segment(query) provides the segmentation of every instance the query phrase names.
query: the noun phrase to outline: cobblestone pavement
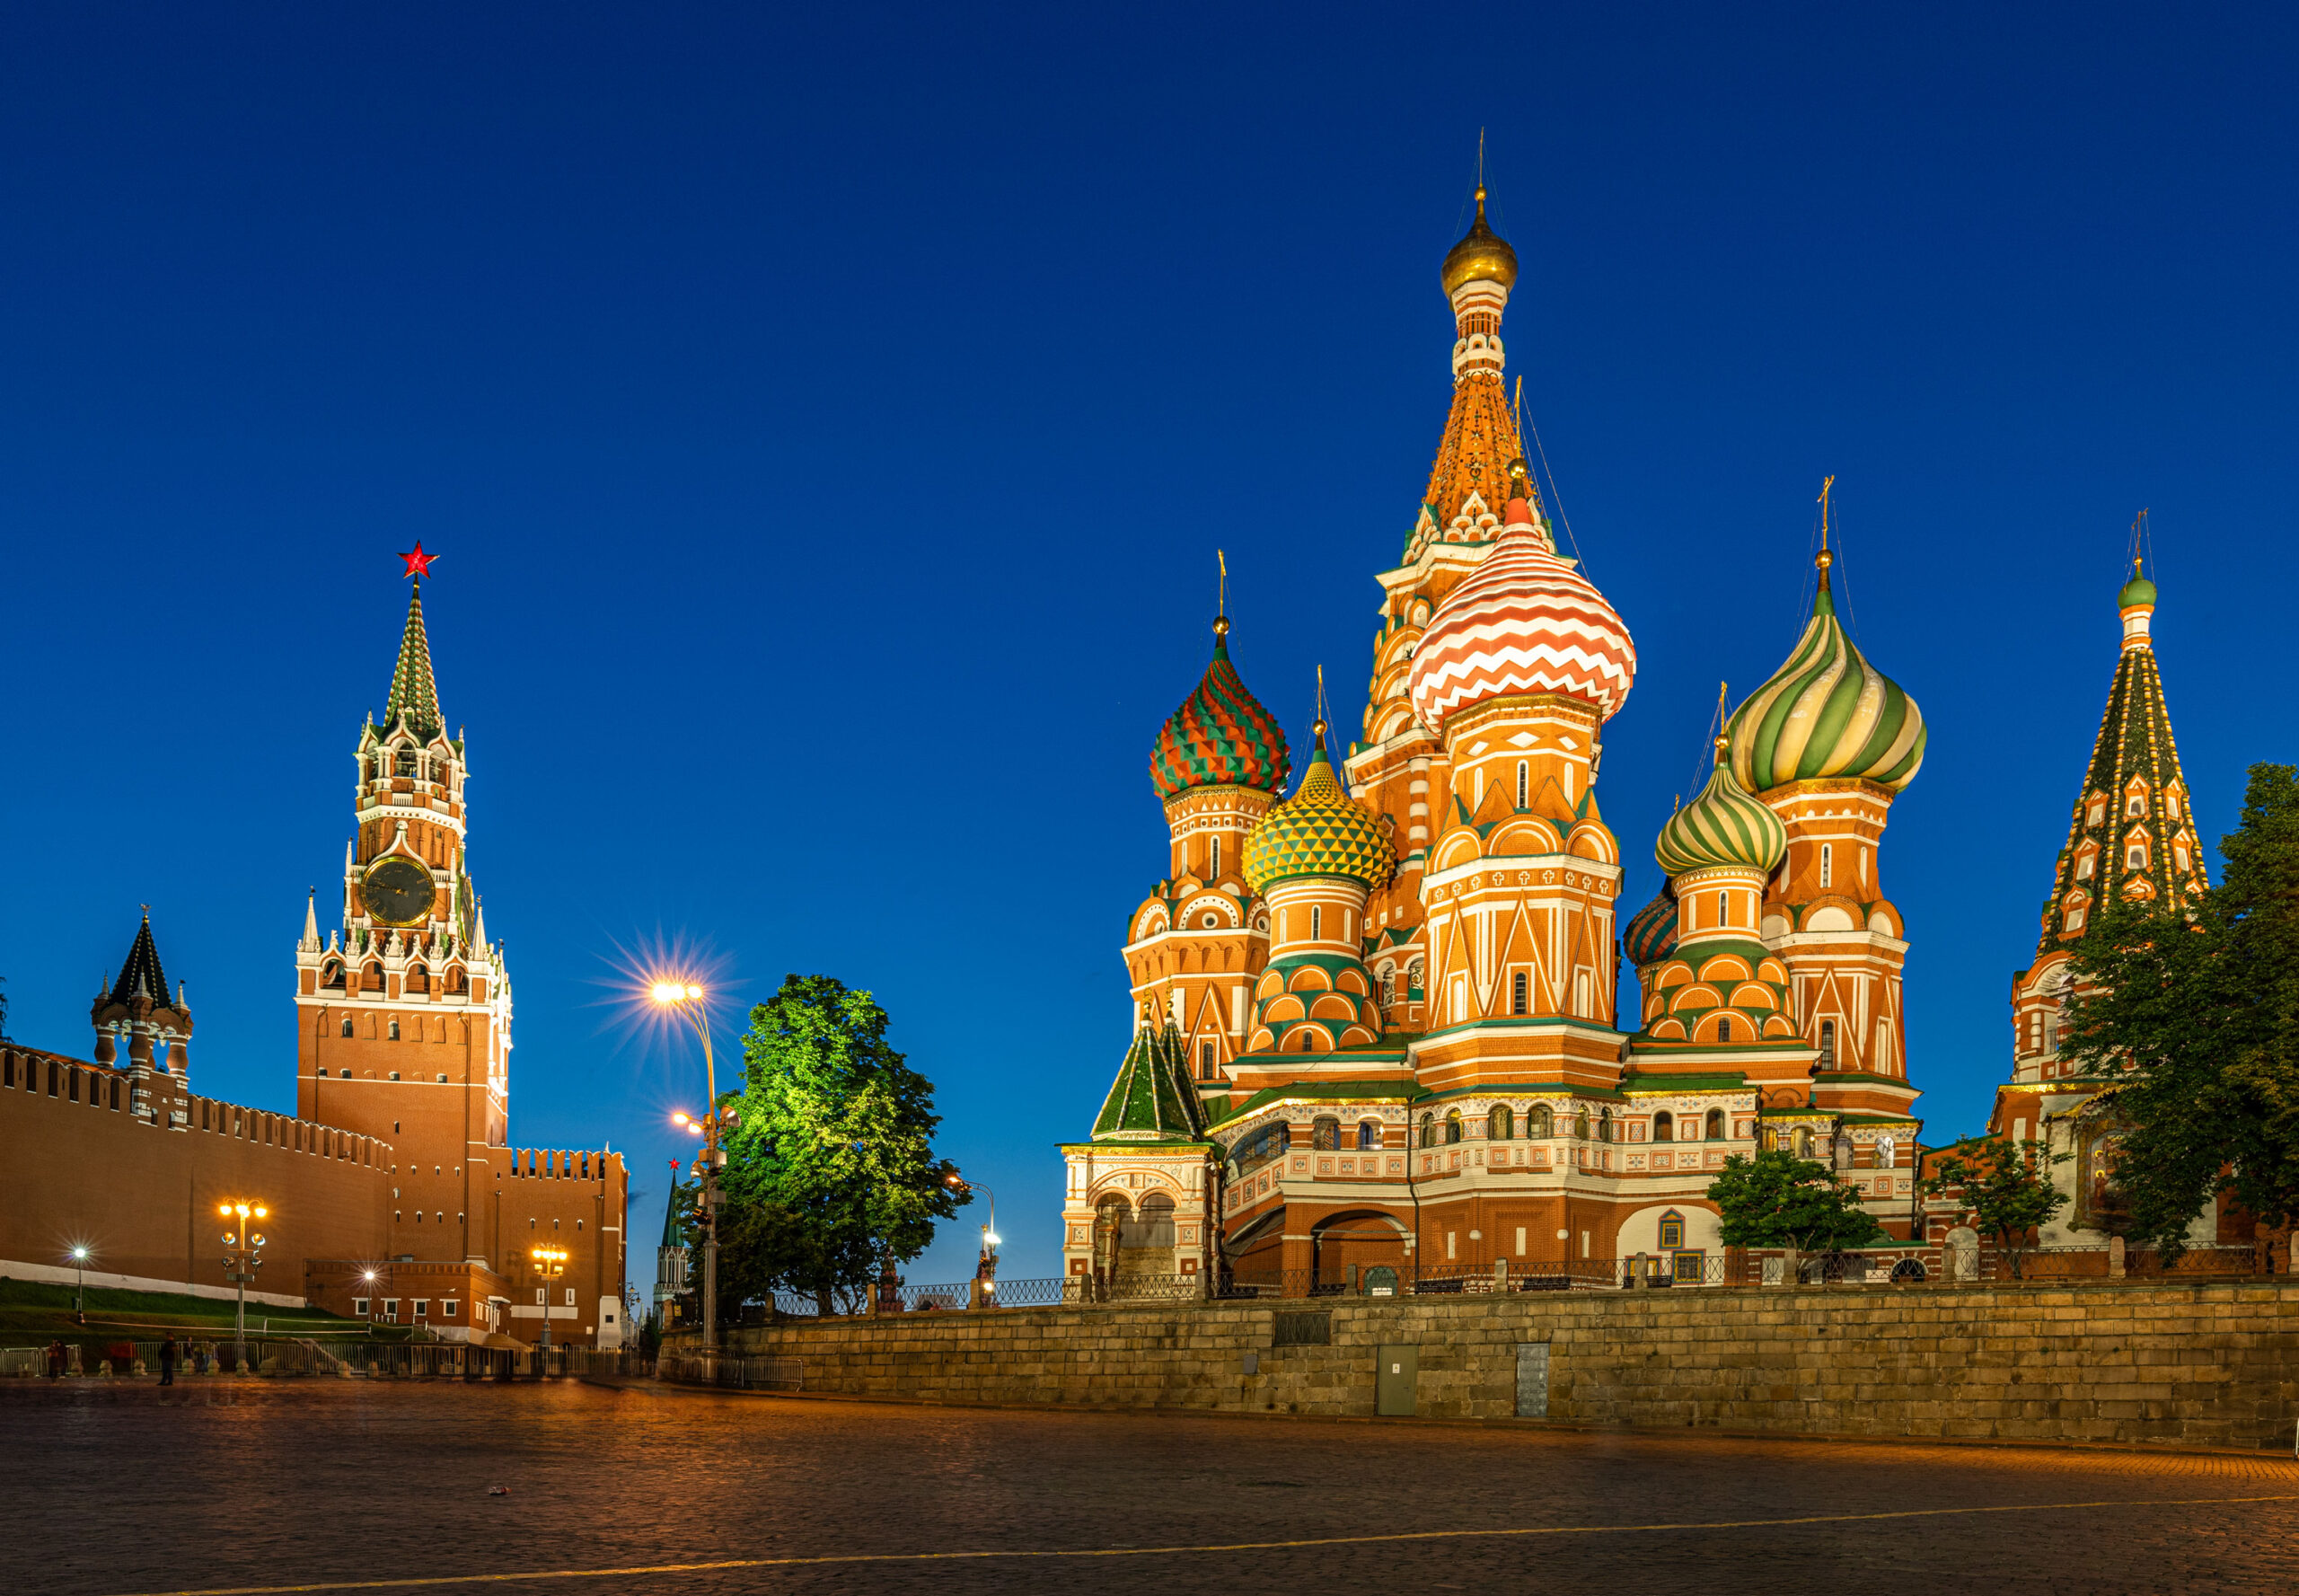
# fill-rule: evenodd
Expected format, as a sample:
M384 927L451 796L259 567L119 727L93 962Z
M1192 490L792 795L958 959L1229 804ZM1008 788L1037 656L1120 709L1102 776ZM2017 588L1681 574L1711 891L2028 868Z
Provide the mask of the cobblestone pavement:
M410 1587L423 1592L606 1596L736 1592L1404 1592L1615 1586L1778 1592L2075 1592L2288 1591L2299 1584L2299 1463L2287 1457L2105 1453L1122 1414L941 1409L601 1387L237 1380L159 1389L149 1383L0 1384L0 1592L82 1596L888 1554L1227 1547L1116 1556L840 1562ZM1423 1533L1334 1545L1240 1545ZM1474 1536L1461 1530L1572 1529L1575 1532Z

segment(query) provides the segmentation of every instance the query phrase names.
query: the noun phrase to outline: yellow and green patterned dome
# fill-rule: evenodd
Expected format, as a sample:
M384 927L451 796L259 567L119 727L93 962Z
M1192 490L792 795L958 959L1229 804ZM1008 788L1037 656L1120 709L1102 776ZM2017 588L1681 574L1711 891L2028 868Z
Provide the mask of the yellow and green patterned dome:
M1720 736L1716 741L1717 761L1709 783L1693 801L1678 811L1661 828L1654 854L1662 869L1673 877L1700 869L1735 866L1769 872L1781 862L1788 844L1784 824L1770 808L1740 786L1726 756L1728 739Z
M1819 555L1819 579L1811 618L1790 658L1733 713L1729 727L1733 771L1741 787L1753 793L1806 780L1867 780L1897 793L1914 779L1923 761L1927 735L1920 710L1904 690L1868 662L1852 642L1836 616L1828 579L1829 551Z
M1348 796L1336 778L1325 748L1326 722L1318 720L1315 753L1294 796L1273 807L1246 838L1242 868L1252 890L1260 895L1273 883L1299 877L1334 876L1354 878L1372 887L1387 880L1395 869L1394 851L1373 814Z

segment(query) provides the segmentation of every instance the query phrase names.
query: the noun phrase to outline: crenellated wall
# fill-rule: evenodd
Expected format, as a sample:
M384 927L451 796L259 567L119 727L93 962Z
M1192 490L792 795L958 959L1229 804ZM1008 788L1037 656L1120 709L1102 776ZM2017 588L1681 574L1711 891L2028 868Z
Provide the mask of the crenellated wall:
M227 1296L217 1205L226 1199L260 1202L269 1210L258 1295L283 1305L304 1302L307 1260L368 1255L385 1229L394 1155L392 1145L329 1126L212 1098L189 1097L182 1128L156 1125L130 1113L126 1072L36 1050L0 1047L0 1170L5 1170L5 1201L0 1201L0 1273L21 1278L74 1279L71 1249L86 1246L90 1283Z

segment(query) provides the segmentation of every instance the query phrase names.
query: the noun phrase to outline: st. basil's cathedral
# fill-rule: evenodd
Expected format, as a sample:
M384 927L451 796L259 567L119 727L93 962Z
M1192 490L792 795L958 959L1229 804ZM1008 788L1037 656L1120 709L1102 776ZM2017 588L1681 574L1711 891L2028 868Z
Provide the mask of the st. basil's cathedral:
M1832 1164L1890 1236L1921 1239L1917 1133L1902 991L1907 931L1882 881L1881 845L1892 805L1921 768L1926 732L1916 702L1856 648L1835 613L1825 537L1810 621L1781 667L1723 720L1707 785L1664 824L1652 851L1668 880L1652 903L1625 909L1622 844L1604 821L1598 795L1605 729L1634 689L1637 657L1630 627L1558 546L1508 403L1502 326L1518 261L1487 222L1481 186L1473 226L1444 259L1441 281L1455 319L1453 400L1401 562L1377 576L1385 595L1360 736L1345 744L1322 717L1298 784L1286 736L1229 658L1230 621L1216 616L1211 664L1156 737L1150 772L1169 827L1169 873L1132 912L1125 947L1135 1034L1088 1140L1065 1145L1064 1270L1105 1290L1204 1274L1372 1291L1450 1273L1701 1275L1722 1248L1707 1188L1729 1155L1780 1146ZM1638 1011L1619 1013L1621 958L1635 968Z

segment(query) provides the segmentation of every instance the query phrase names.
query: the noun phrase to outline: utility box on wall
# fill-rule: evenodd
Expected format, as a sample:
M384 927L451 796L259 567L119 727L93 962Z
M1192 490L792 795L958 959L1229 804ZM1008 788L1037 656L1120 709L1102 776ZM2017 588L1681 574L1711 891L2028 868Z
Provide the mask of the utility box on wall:
M1516 1350L1516 1393L1515 1414L1518 1417L1542 1418L1547 1416L1549 1344L1518 1344Z
M1411 1416L1415 1413L1418 1345L1381 1345L1379 1346L1376 1387L1376 1415L1382 1416Z

